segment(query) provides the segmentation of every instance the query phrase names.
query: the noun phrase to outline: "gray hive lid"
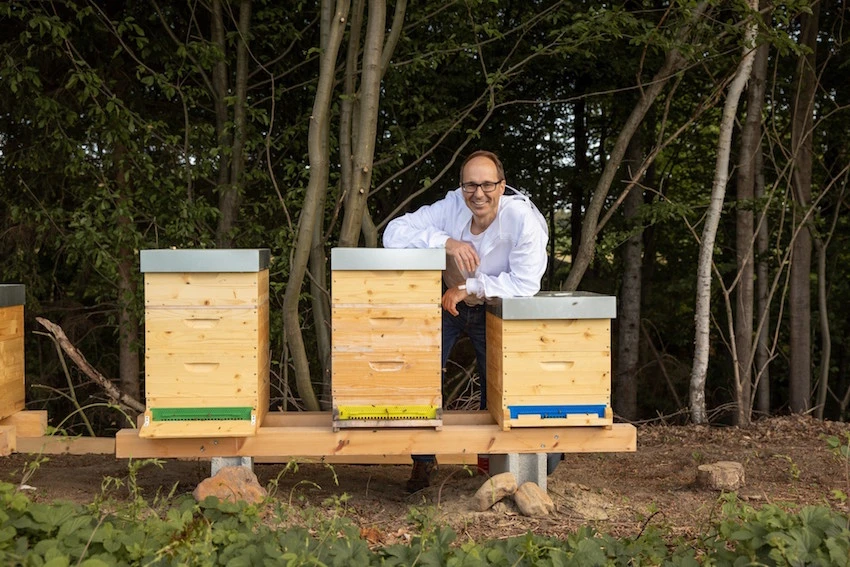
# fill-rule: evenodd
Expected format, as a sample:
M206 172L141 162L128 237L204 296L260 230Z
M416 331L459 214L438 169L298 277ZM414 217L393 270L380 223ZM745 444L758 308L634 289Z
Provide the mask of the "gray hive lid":
M331 270L444 270L446 265L446 254L444 248L422 249L348 248L333 248L331 252Z
M270 249L155 249L155 250L140 250L140 272L145 273L155 273L159 272L176 273L224 272L256 272L268 269L270 262Z
M616 297L586 292L558 292L550 291L539 293L532 297L496 298L486 306L488 310L505 320L577 319L616 319Z
M0 284L0 307L5 307L16 306L25 304L25 286L22 284Z

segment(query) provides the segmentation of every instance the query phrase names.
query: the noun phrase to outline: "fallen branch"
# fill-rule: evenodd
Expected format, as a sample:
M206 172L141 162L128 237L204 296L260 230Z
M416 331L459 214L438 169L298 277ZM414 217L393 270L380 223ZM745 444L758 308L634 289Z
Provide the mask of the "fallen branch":
M83 355L69 340L60 326L44 318L36 317L37 321L48 330L63 350L85 374L98 384L106 393L112 401L133 411L140 413L145 412L145 405L134 398L122 392L108 379L91 366Z

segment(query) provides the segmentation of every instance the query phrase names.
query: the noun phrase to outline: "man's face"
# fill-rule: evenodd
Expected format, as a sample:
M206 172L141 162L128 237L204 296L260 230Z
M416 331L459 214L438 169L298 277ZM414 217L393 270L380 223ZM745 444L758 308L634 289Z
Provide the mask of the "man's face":
M462 184L474 183L481 184L488 182L498 182L492 192L485 192L483 187L474 187L471 193L464 190L463 194L466 204L472 212L475 217L490 221L494 219L498 210L499 199L505 189L505 182L500 177L496 166L489 158L481 156L473 159L467 163L463 171Z

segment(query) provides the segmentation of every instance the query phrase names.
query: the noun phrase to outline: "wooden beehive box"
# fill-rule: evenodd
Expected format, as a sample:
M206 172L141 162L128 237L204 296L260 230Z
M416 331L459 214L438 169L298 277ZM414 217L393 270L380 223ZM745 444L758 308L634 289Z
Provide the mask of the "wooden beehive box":
M24 348L24 316L25 286L20 284L0 284L0 420L25 409Z
M174 438L226 436L235 437L254 435L269 409L269 323L268 298L270 253L265 249L252 250L141 250L141 270L144 274L145 296L145 380L146 410L139 437Z
M442 426L441 364L441 315L442 272L445 267L445 251L441 249L386 249L336 248L332 251L332 390L334 427Z
M611 407L611 319L616 318L616 301L614 297L585 293L542 292L536 296L523 298L504 298L487 307L487 390L488 410L504 431L512 427L533 426L610 425L614 422Z

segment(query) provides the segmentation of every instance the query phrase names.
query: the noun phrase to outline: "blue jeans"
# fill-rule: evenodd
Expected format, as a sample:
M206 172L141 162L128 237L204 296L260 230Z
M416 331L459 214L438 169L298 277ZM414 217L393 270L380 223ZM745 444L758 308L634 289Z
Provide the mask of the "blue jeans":
M486 311L484 305L469 307L465 302L460 302L457 307L459 312L458 316L454 316L443 309L442 316L442 369L443 399L445 403L447 393L445 389L447 364L451 351L459 338L465 333L472 343L476 357L477 368L480 378L480 409L486 409Z
M442 395L445 403L447 395L446 388L446 369L450 353L459 338L465 333L471 340L476 357L477 368L480 378L480 410L486 409L486 310L484 305L470 307L465 302L461 302L456 306L459 312L458 316L454 316L443 309L442 314ZM426 462L435 460L435 455L411 455L414 461Z

